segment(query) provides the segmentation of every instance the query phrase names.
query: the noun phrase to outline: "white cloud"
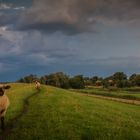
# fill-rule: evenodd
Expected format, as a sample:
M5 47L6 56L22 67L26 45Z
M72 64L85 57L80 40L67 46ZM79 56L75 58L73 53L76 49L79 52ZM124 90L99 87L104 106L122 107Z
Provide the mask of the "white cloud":
M0 3L0 9L10 9L14 6L11 4Z
M7 26L4 26L0 27L0 32L6 31L7 30Z
M16 10L25 10L25 7L24 6L20 6L16 7L16 6L12 4L0 3L0 10L6 10L7 8L7 10L11 9Z
M12 9L19 10L25 10L25 7L23 6L19 7L15 7Z

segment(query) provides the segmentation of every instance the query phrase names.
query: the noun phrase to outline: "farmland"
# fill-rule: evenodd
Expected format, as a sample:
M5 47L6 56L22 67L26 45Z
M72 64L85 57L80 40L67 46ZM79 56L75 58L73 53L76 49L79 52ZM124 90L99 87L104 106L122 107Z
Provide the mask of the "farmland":
M75 91L88 94L98 95L110 97L119 98L127 99L138 100L140 101L140 89L138 88L129 88L125 89L124 87L124 89L114 88L107 89L107 88L100 87L98 88L94 86L90 87L87 87L84 89L75 90Z

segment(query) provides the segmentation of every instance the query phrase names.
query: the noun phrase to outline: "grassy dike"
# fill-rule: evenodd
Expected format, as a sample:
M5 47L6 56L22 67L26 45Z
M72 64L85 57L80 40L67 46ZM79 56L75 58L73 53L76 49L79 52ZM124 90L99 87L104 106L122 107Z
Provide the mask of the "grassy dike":
M23 139L30 140L95 140L125 140L123 139L132 140L140 140L140 134L139 132L140 128L140 106L126 104L107 100L94 98L94 97L85 96L84 94L76 93L69 91L61 89L48 86L43 86L41 92L29 99L29 103L27 112L19 119L16 125L12 130L12 132L8 133L6 139L9 140L25 140ZM12 118L17 115L20 110L22 110L23 102L24 98L28 98L29 94L33 94L34 90L33 86L29 85L25 85L25 86L18 84L12 86L16 88L14 89L12 94L8 94L11 101L11 105L7 113L8 121ZM24 87L24 92L20 93L22 87Z

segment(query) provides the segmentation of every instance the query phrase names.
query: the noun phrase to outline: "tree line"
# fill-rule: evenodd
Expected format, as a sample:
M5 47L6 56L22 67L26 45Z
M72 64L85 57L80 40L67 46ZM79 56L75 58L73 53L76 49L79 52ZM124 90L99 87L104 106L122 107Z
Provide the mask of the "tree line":
M71 77L68 75L62 72L57 72L55 73L51 73L53 74L46 75L39 77L35 75L31 74L20 79L16 82L27 83L31 83L35 81L36 80L40 82L41 84L45 84L54 86L67 89L69 88L80 89L84 88L87 86L102 86L106 88L111 87L123 88L128 87L140 86L140 74L133 74L129 77L123 72L117 72L112 75L108 77L102 78L104 77L95 76L89 77L85 77L82 75L78 75Z

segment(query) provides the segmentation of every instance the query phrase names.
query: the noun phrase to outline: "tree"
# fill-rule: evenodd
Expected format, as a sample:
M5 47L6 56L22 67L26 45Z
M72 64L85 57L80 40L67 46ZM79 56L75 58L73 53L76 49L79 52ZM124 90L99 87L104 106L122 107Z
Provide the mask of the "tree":
M94 86L95 84L96 86L96 81L100 78L97 76L93 76L91 79L91 80Z
M78 75L76 76L72 78L71 77L69 81L71 88L77 89L81 89L85 88L85 86L84 79L82 75Z
M136 74L132 74L129 78L130 81L134 80L134 79L137 75Z
M58 73L49 74L51 75L47 75L44 77L40 79L44 82L44 79L46 84L58 87L63 88L69 88L69 77L65 74L62 72L56 72Z
M116 72L112 77L113 82L114 80L114 85L119 88L122 88L126 86L127 84L126 85L127 81L126 83L127 79L127 75L125 73L121 72Z
M133 74L129 77L129 81L131 84L131 86L137 86L137 82L134 80L138 78L136 78L137 76L137 74Z
M39 80L36 75L31 74L29 75L24 77L18 80L17 82L26 83L31 83L35 81L35 80Z
M116 81L117 81L120 80L118 81L125 80L127 79L127 75L122 72L117 72L113 75L113 79Z
M43 75L40 79L41 84L46 84L46 77L44 76Z
M108 88L114 86L115 84L112 76L105 78L102 83L103 83L104 88Z
M132 83L134 86L140 86L140 74L138 75L137 75L133 78Z

